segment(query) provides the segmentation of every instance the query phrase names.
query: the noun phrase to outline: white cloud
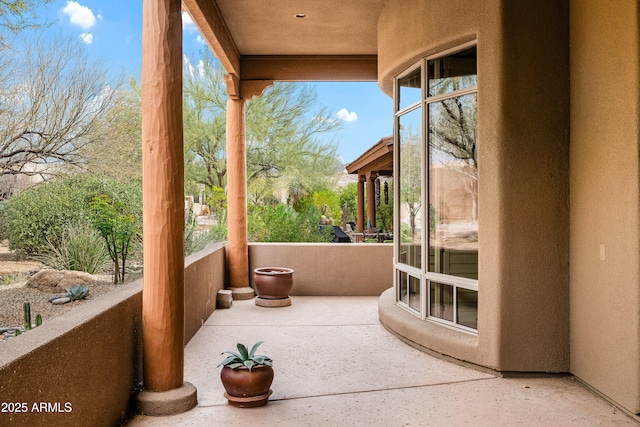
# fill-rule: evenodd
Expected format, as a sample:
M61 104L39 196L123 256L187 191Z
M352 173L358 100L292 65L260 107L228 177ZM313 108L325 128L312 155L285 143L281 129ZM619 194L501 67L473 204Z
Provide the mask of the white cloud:
M199 76L202 77L205 75L205 65L203 60L201 59L198 63L197 65L198 73Z
M192 64L189 58L186 54L183 54L183 63L186 68L187 71L190 76L193 77L195 72L195 69Z
M357 121L358 117L356 113L354 112L349 112L346 108L342 108L336 115L336 119L342 120L346 122L350 122Z
M80 27L85 31L89 29L94 26L96 22L96 18L93 13L88 7L80 5L78 2L72 1L67 1L66 6L62 10L63 13L69 16L71 23Z
M89 33L81 33L79 37L79 38L83 43L87 44L91 44L93 41L93 34Z
M197 30L197 29L189 14L185 12L182 12L182 17L183 31L185 31L192 32Z
M204 44L202 45L206 44L205 40L200 36L202 35L198 35L195 40L197 44Z

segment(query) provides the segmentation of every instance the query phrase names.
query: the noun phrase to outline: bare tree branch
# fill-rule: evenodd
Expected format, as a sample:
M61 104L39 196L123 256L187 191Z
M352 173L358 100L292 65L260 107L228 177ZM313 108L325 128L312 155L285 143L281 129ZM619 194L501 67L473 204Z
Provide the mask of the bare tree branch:
M114 106L121 84L121 79L110 79L105 68L98 63L89 59L80 43L72 39L57 37L47 39L34 37L25 43L21 52L6 50L0 51L0 64L6 65L0 69L0 137L0 176L20 173L30 175L40 174L42 169L59 170L68 165L83 166L85 160L82 155L83 148L102 139L109 125L105 119ZM25 169L25 165L33 166Z

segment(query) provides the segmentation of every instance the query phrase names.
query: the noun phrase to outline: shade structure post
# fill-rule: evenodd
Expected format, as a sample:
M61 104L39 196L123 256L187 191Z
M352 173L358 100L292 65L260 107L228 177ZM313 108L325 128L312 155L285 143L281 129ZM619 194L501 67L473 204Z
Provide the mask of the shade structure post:
M136 404L138 412L153 415L164 415L190 410L197 402L195 386L184 382L184 175L182 100L182 21L180 0L145 0L143 4L142 112L143 176L143 218L144 274L142 317L143 367L144 390L137 395Z
M376 223L375 200L375 182L377 175L373 173L370 173L367 180L366 185L366 197L367 213L367 217L368 221L367 228L376 228Z
M248 243L247 222L246 143L246 117L245 100L232 98L227 101L226 140L227 162L228 232L228 244L227 248L229 281L234 299L240 300L254 298L253 289L249 287Z
M365 217L364 213L365 209L364 205L365 201L364 193L365 193L365 175L358 175L357 190L357 231L362 234L365 230Z

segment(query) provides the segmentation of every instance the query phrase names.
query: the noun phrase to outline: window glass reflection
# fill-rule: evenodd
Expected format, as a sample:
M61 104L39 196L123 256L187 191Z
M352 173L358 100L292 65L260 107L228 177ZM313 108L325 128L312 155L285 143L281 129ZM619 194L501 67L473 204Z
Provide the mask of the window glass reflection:
M404 302L406 305L408 302L408 277L407 273L399 271L398 274L398 282L397 286L398 294L398 301Z
M409 276L409 307L419 312L421 307L420 306L420 281L417 277Z
M478 303L478 293L477 291L461 288L457 288L457 323L470 328L477 329Z
M477 93L429 103L429 168L429 210L428 214L429 230L429 271L477 280L478 274L478 175L476 125L476 117Z
M421 80L421 67L416 69L404 77L398 79L398 110L401 110L409 106L421 101L422 97Z
M453 286L445 284L433 282L430 282L430 316L453 322L454 317L453 312Z
M422 155L422 109L419 108L405 114L399 118L399 168L397 172L399 177L400 211L400 245L399 262L415 267L421 268L421 243L422 229L421 225L422 193L421 163Z
M477 64L476 60L477 50L475 46L473 48L467 49L445 57L428 61L428 96L434 96L459 90L477 85Z

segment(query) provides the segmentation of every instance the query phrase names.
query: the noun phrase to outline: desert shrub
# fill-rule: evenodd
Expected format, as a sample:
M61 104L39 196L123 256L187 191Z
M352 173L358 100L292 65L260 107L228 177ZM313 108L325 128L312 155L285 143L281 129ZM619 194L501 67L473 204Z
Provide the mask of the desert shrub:
M254 207L250 211L248 220L250 240L261 242L328 242L332 240L331 227L321 229L319 225L321 215L314 207L306 208L299 212L287 205L279 204L274 206Z
M5 215L5 223L10 248L32 252L39 252L48 249L48 242L55 247L59 247L64 229L67 225L86 223L87 219L79 207L77 187L67 180L54 180L56 181L45 182L18 193L8 200Z
M339 201L341 209L343 214L342 219L344 225L348 222L355 222L357 219L357 184L353 183L349 183L348 185L341 190L339 197Z
M89 203L92 223L102 236L106 244L108 252L114 264L114 283L124 283L127 257L133 249L132 242L142 233L142 212L135 203L127 203L127 194L111 190L110 194L105 192L95 195Z
M381 204L376 210L376 228L386 231L393 232L393 204Z
M228 236L228 232L227 228L225 224L213 224L209 230L209 233L211 238L211 242L222 242L227 240Z
M94 274L101 270L106 265L110 258L103 240L100 234L93 228L86 224L80 224L78 225L71 225L65 228L60 243L57 247L48 242L49 250L43 253L39 258L44 263L54 268L59 269L82 271L86 272L90 274Z
M11 197L8 201L3 216L10 248L31 252L40 252L49 250L49 243L59 249L64 231L68 226L83 225L93 225L90 204L96 195L105 194L123 203L141 224L142 210L142 195L141 184L136 181L121 183L108 178L90 175L76 175L45 182L25 190Z
M197 219L192 209L190 209L185 219L184 242L184 248L185 256L187 256L197 252L205 248L208 244L213 242L213 236L206 230L199 230L197 224Z
M8 206L7 201L0 201L0 242L3 241L8 238L6 223L5 215L7 206Z

